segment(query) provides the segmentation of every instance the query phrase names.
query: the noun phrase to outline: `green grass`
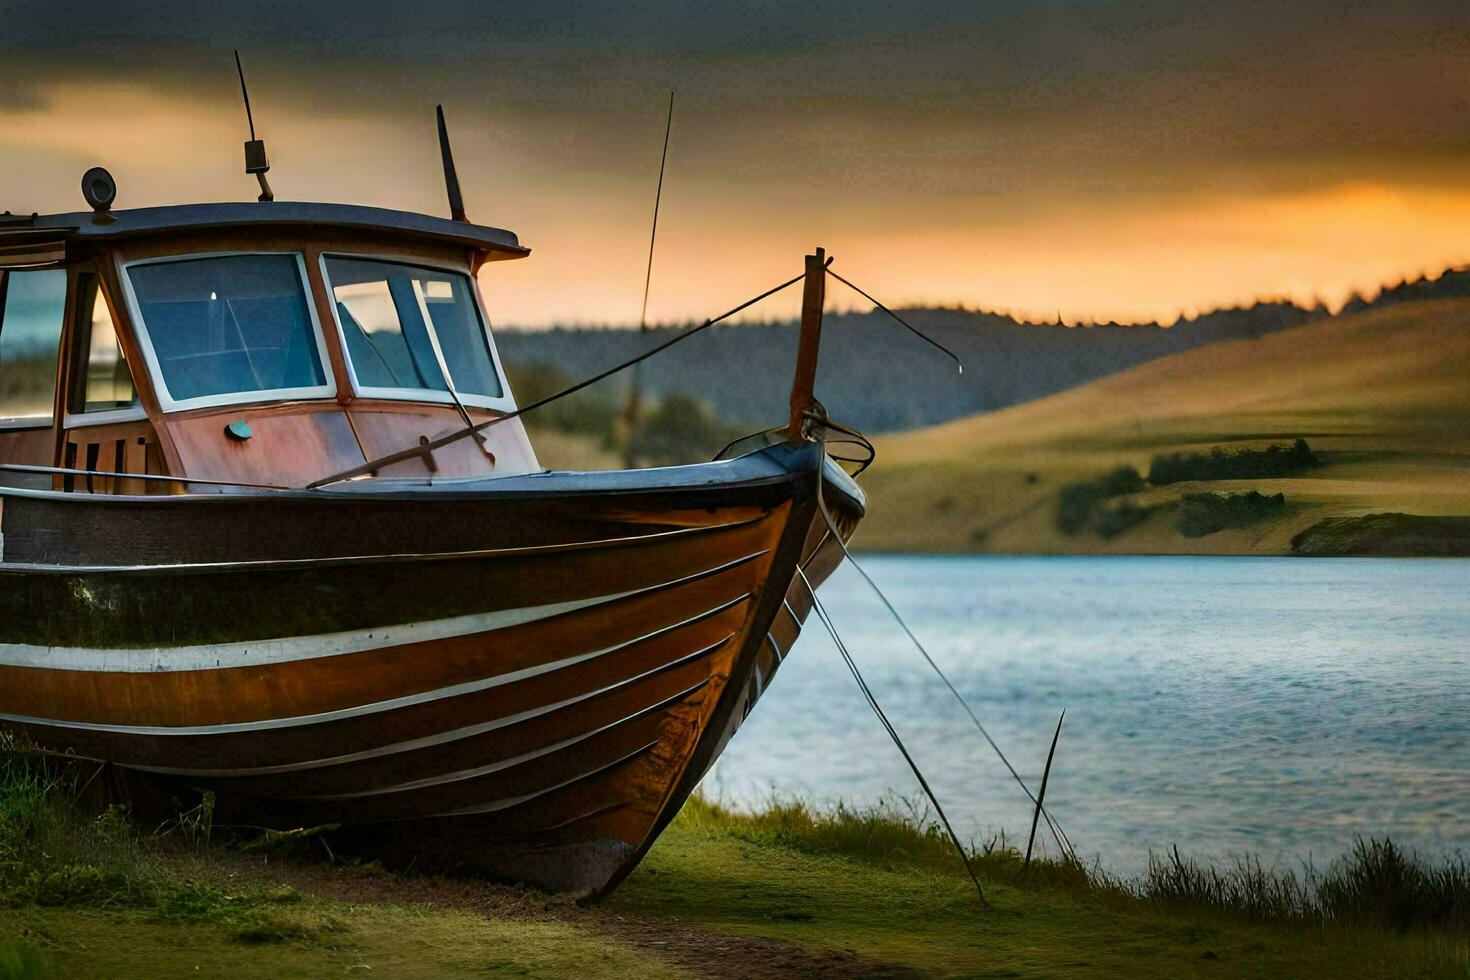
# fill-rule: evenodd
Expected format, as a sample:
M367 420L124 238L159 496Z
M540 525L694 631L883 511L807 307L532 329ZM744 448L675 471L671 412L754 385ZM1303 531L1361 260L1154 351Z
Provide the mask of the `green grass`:
M76 801L93 767L47 760L12 744L0 747L0 980L65 977L570 976L670 976L679 962L719 973L724 937L743 937L741 970L766 972L767 961L794 972L991 976L1266 977L1470 977L1470 871L1463 861L1424 865L1386 842L1370 842L1320 875L1282 875L1249 862L1221 871L1168 854L1137 880L1122 880L1076 862L1044 856L1028 866L1005 840L982 842L969 855L986 891L982 902L947 839L925 812L897 799L867 809L776 801L748 815L697 798L691 801L624 886L603 906L587 910L510 889L465 891L462 885L367 868L313 877L312 867L210 841L206 806L171 823L162 838L135 825L119 810L91 811ZM287 867L303 871L302 888L281 883Z
M1159 860L1150 875L1127 881L1066 861L1042 860L1023 870L1020 855L1000 842L979 846L973 855L990 904L981 904L950 846L928 821L916 821L900 807L815 809L802 803L777 803L747 815L694 799L611 903L615 907L667 915L708 928L852 951L863 957L937 975L1178 977L1183 976L1470 976L1470 926L1463 919L1470 888L1463 862L1435 869L1416 864L1390 845L1373 845L1312 883L1248 864L1222 872L1181 861Z
M209 846L197 810L172 822L164 838L145 832L114 807L96 815L75 801L95 766L42 757L0 732L0 980L32 980L53 977L314 977L337 975L412 977L475 976L664 976L670 973L649 957L559 922L496 918L412 905L361 905L318 898L288 886L230 886L229 875L212 862L220 848Z
M277 928L319 930L321 921L330 919L331 931L305 937L272 932L266 941L215 925L169 922L141 912L61 908L0 911L0 932L23 932L29 940L13 948L26 951L26 978L60 976L82 980L110 978L255 978L340 976L410 978L520 976L549 977L666 977L674 974L654 960L562 923L502 919L461 911L401 905L348 905L309 900L300 914L280 922ZM5 940L0 940L0 980L13 980L5 971Z

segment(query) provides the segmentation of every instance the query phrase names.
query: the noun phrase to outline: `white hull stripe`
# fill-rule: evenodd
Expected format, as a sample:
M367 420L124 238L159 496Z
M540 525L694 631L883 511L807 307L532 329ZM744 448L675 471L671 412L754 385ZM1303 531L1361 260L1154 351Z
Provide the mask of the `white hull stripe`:
M601 689L581 694L556 702L477 724L404 741L332 757L278 765L235 769L206 769L120 764L135 770L160 774L215 778L262 776L337 766L436 746L473 737L540 717L644 680L664 671L708 656L716 652L733 638L734 633L717 643ZM37 719L34 724L55 724ZM169 729L164 733L175 734L179 730Z
M206 736L256 732L324 724L470 694L527 679L609 655L723 612L748 600L749 592L719 606L690 618L636 638L601 649L490 677L378 702L307 715L200 726L140 726L51 719L0 713L0 721L82 730L134 735L165 736Z
M595 738L640 717L668 707L690 696L708 683L707 678L661 702L587 732L519 755L481 766L357 792L289 797L301 801L341 801L362 799L413 791L477 778L517 767Z
M48 669L112 673L147 673L240 668L339 656L416 643L450 639L522 625L668 588L725 571L767 554L765 549L718 567L669 582L638 589L577 600L455 617L441 620L302 637L172 647L105 649L0 643L0 665Z
M479 815L503 811L540 798L615 769L647 753L660 743L657 739L607 764L568 779L549 787L526 794L504 798L495 801L433 814L426 818L413 817L400 819L406 820Z

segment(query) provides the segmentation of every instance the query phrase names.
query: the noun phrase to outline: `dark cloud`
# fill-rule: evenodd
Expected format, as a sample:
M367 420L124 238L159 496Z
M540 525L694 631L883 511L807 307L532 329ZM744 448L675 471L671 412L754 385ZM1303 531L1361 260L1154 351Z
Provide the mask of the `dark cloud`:
M171 0L124 4L4 0L0 42L0 105L32 105L56 81L125 82L226 104L236 99L229 48L242 48L260 105L418 119L435 100L448 102L457 116L553 135L567 168L642 166L642 124L670 86L680 89L689 164L740 181L743 166L810 175L857 168L860 187L898 180L940 191L996 191L1024 187L1162 187L1242 180L1306 183L1369 176L1388 158L1459 162L1470 146L1470 6L1433 0L1386 4L1221 2L1046 0L940 4L861 0L796 4L767 0L711 5L648 0L634 3L326 2L204 4ZM732 162L725 150L733 133L761 148Z

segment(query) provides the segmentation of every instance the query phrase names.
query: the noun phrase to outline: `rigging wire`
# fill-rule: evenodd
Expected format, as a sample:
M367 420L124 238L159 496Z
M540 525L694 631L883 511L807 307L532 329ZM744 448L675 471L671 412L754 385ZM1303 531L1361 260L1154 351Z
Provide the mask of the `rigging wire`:
M682 332L636 356L516 410L458 430L416 446L370 460L365 463L306 484L305 489L315 489L370 473L392 464L422 455L499 424L522 416L540 407L581 390L633 365L640 363L722 321L727 319L805 279L804 272L751 298L727 311Z
M977 729L996 754L1016 782L1042 815L1058 844L1073 861L1077 860L1075 850L1067 836L1051 814L1044 808L981 721L969 703L930 654L886 595L868 573L853 557L826 504L822 489L825 479L818 477L816 497L819 509L829 532L842 551L845 558L875 593L908 638L968 715ZM828 421L812 415L823 424L832 425ZM820 443L825 454L825 438Z
M646 315L651 283L651 277L659 213L671 131L675 94L671 89L670 93L665 137L663 147L651 230L649 251L643 295L642 310L640 316L640 332L646 330Z
M877 700L817 596L815 589L798 563L797 572L808 590L813 606L868 703L912 771L935 810L962 861L982 903L988 906L983 889L971 863L969 855L958 837L931 787Z
M182 476L126 472L119 472L13 463L0 463L0 472L8 472L43 475L82 476L90 479L99 477L121 480L133 480L182 484L197 484L203 486L236 487L276 491L288 491L293 488L283 485L251 482L240 480L214 480Z
M885 313L921 339L933 346L948 356L956 363L959 373L963 374L964 368L963 363L957 355L907 321L867 292L839 274L833 271L828 267L827 271L829 275L851 288L870 302L878 309Z
M647 332L647 313L662 191L664 180L671 132L675 92L670 91L665 135L662 152L654 206L639 327L640 336ZM634 466L633 436L637 425L641 398L639 369L634 365L630 380L628 399L625 409L626 444L624 451L624 467L630 469Z

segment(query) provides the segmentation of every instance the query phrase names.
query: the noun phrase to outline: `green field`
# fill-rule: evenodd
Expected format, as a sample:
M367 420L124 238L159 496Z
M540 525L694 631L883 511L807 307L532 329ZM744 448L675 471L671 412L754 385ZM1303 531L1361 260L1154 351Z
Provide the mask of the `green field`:
M773 804L758 814L739 814L695 798L621 889L598 907L482 880L397 873L338 854L321 838L304 835L283 851L215 839L197 809L157 829L139 827L115 809L98 814L73 802L77 779L55 779L27 753L0 754L0 980L49 978L312 977L339 975L384 977L945 976L1066 977L1462 977L1470 975L1470 867L1461 861L1429 867L1380 844L1310 882L1256 867L1220 872L1165 860L1146 877L1124 882L1073 861L1042 859L1026 867L1015 850L990 841L969 856L985 889L981 899L939 828L893 809L816 811L799 804Z
M1392 513L1433 517L1470 517L1470 300L1440 300L1400 304L1313 323L1253 340L1232 341L1174 355L1032 403L878 440L878 462L864 479L872 504L856 544L872 550L937 551L1289 554L1294 536L1325 519ZM1148 486L1117 500L1144 513L1137 523L1109 538L1094 532L1067 534L1058 525L1058 507L1064 487L1130 465L1145 475L1157 455L1288 444L1299 438L1306 439L1324 465L1286 477ZM1185 492L1240 493L1252 491L1286 497L1281 511L1247 525L1189 538L1177 530L1179 501Z

